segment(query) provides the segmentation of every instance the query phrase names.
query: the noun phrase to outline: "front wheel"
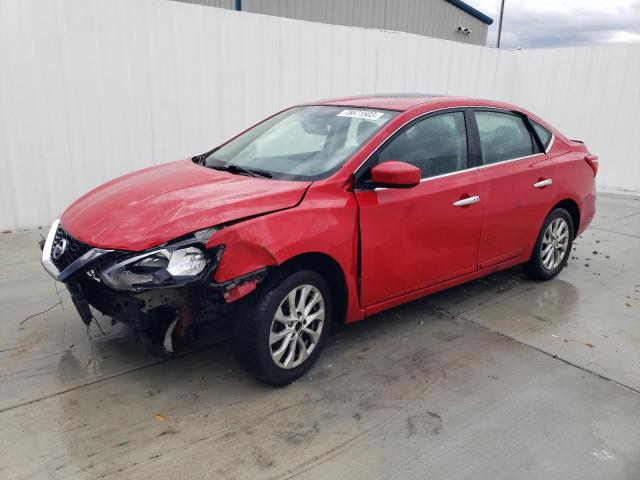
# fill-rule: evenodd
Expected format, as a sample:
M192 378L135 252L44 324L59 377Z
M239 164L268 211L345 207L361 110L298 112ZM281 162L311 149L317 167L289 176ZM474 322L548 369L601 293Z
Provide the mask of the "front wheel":
M277 274L263 286L255 299L237 318L233 330L233 340L235 353L241 365L261 380L274 385L281 385L291 383L309 370L320 354L330 330L332 317L332 301L330 289L322 276L313 270L303 270L287 274L283 273Z
M571 216L565 209L557 208L551 212L545 220L538 236L530 259L526 266L526 272L530 277L541 280L548 280L553 278L560 273L566 264L571 251L573 239L574 226Z

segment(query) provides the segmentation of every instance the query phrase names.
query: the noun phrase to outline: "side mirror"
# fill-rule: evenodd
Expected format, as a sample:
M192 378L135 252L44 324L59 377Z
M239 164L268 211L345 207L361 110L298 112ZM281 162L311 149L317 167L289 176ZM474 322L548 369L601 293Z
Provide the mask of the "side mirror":
M397 188L410 188L419 184L421 179L421 170L415 166L405 162L397 161L385 161L372 168L371 173L371 179L376 187Z

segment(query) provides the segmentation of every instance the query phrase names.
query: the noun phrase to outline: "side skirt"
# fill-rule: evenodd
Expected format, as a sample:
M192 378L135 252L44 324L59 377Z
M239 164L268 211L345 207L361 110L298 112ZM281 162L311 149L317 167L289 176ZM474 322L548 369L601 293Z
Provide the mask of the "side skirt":
M527 260L521 256L490 267L475 271L475 272L425 288L370 306L365 309L365 317L385 310L452 287L458 285L477 279L496 272L525 262Z

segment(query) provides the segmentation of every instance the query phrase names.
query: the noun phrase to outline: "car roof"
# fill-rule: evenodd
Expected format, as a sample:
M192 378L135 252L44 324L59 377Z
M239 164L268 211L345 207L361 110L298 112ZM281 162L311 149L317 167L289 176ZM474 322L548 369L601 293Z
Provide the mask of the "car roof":
M404 112L419 107L419 112L459 107L489 107L519 112L531 118L553 132L556 137L566 141L566 137L546 121L526 109L506 102L468 97L436 94L414 93L393 93L391 94L372 94L333 98L314 102L308 102L300 105L322 105L358 108L365 108L389 110ZM429 104L429 108L423 107Z
M435 94L413 93L396 93L392 94L384 94L362 95L343 97L328 99L317 102L310 102L306 104L319 105L327 105L382 109L401 111L405 111L418 106L426 104L434 104L434 108L462 106L491 106L509 109L522 110L522 109L506 103L474 98Z

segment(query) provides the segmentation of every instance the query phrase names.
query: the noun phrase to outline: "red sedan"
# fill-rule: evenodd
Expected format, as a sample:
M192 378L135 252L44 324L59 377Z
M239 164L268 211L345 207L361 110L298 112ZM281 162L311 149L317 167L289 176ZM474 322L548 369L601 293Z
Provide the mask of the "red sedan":
M85 324L93 319L91 307L134 327L146 340L170 353L209 323L219 328L220 320L227 320L239 362L259 378L274 385L291 382L308 370L321 353L332 324L356 322L370 315L429 294L521 263L532 277L548 281L564 268L574 240L594 217L597 159L582 142L568 139L538 116L510 104L469 98L402 94L343 98L295 106L274 115L203 155L138 171L106 183L78 199L55 221L43 246L43 265L54 278L65 283Z

